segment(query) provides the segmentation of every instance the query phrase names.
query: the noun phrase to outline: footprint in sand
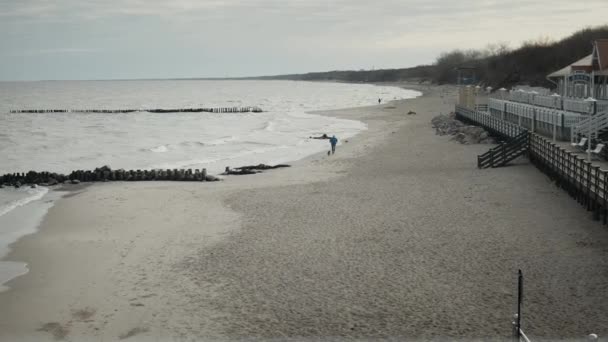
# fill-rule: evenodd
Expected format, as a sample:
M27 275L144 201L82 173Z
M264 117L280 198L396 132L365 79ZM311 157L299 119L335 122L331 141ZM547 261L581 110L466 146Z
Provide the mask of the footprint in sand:
M85 322L89 322L96 312L96 308L86 307L81 309L76 310L72 310L72 317L78 321Z
M141 333L144 333L148 331L148 328L138 327L134 328L123 334L118 337L121 341L122 340L132 337Z
M56 340L62 340L66 338L70 331L68 327L60 324L61 323L55 322L50 322L42 325L41 328L37 329L37 331L42 331L46 332L51 333Z

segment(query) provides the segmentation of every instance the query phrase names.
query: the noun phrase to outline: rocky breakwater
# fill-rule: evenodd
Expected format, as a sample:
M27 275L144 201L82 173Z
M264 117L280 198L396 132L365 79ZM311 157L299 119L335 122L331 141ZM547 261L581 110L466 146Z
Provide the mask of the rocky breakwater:
M58 173L30 171L26 173L18 173L6 174L0 177L0 187L10 186L19 187L26 185L52 186L66 183L77 184L83 182L133 181L190 181L194 182L217 181L222 179L207 174L206 169L198 170L187 169L147 170L123 170L125 169L113 170L109 166L104 166L93 170L76 170L67 175Z
M447 115L443 114L434 117L431 121L432 127L436 129L436 134L441 135L453 135L452 139L463 144L493 144L497 142L490 136L488 132L481 127L468 125L456 119L454 112Z

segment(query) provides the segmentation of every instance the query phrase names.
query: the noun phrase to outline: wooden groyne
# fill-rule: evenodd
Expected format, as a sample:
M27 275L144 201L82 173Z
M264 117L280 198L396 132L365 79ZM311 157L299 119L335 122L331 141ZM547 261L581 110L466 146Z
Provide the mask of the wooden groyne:
M538 134L529 131L479 111L473 111L464 107L456 106L457 117L481 126L497 135L508 143L518 136L528 134L526 154L533 165L548 176L556 185L564 190L573 198L593 214L593 220L602 220L603 224L608 224L608 170L604 170L576 154L565 149Z
M212 175L208 175L206 169L182 169L150 170L127 170L121 169L117 170L113 170L106 166L92 170L76 170L67 175L58 173L30 171L26 173L13 173L0 176L0 187L9 186L19 187L23 185L32 185L51 186L59 184L68 183L77 184L83 182L131 181L190 181L194 182L219 181L220 179Z
M161 113L198 113L202 112L213 113L242 113L251 112L258 113L264 111L258 107L217 107L209 108L203 107L205 108L189 108L167 109L25 109L11 110L10 113L73 113L131 113L138 112Z
M103 166L94 170L79 170L73 171L69 174L30 171L26 173L11 173L0 176L0 188L9 186L20 187L26 185L52 186L65 183L78 184L84 182L132 181L176 181L207 182L218 181L222 179L208 174L206 169L180 169L126 170L122 169L114 170L107 166ZM222 175L243 175L259 173L265 170L290 167L290 165L284 164L273 165L259 164L258 165L244 166L231 169L226 166L226 172Z

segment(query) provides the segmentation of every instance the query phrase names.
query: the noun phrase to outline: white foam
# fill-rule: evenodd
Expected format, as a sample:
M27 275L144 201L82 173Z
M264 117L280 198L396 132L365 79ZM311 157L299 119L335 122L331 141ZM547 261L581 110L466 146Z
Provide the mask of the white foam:
M163 145L161 145L151 149L149 150L153 152L160 153L167 152L169 150L167 146Z
M22 237L36 232L45 215L55 202L61 195L56 192L48 192L48 188L41 197L31 200L24 204L20 205L0 216L0 259L6 257L10 251L10 245L16 242ZM0 263L0 292L8 288L4 284L12 279L28 272L27 264L23 262L2 260ZM7 191L3 191L5 196Z
M48 192L48 188L44 187L28 188L30 187L22 187L18 189L6 188L0 190L0 216L5 214L16 208L27 204L33 201L41 199Z

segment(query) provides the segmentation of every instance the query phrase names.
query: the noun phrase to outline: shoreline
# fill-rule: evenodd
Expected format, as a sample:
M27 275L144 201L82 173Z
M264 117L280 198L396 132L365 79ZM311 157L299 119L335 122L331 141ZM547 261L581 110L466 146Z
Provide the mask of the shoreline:
M421 97L392 104L331 111L329 115L356 116L366 123L369 128L338 147L336 155L329 157L321 153L296 161L291 168L245 176L199 187L184 183L122 183L94 185L72 197L61 199L47 216L39 233L22 238L16 245L11 256L24 257L35 271L10 282L11 290L0 294L0 340L107 339L156 339L187 338L217 340L308 338L386 338L431 339L508 338L514 296L515 271L522 267L526 276L526 334L538 338L575 338L593 332L606 335L608 300L602 294L608 279L602 271L608 264L607 252L601 247L608 243L608 234L531 166L523 163L489 172L475 169L474 157L488 145L461 145L432 133L430 117L452 110L451 98L442 97L447 87L435 87Z
M40 219L38 223L31 227L32 223L28 224L28 229L25 229L23 234L14 241L8 244L7 249L9 253L0 254L0 263L4 263L7 269L11 269L13 275L8 277L9 281L28 272L27 263L20 261L15 261L11 260L11 254L19 240L25 236L37 233L40 229L42 222L53 205L53 203L44 210L44 214ZM49 201L57 201L64 197L68 197L76 195L75 191L82 191L87 187L99 184L93 183L84 183L79 185L64 184L52 187L47 187L49 191L40 201L48 202ZM335 111L342 111L365 107L353 107L344 109L311 111L306 113L333 117L326 114ZM316 152L304 157L288 162L293 164L297 162L324 155L324 152ZM16 215L10 215L10 218L1 218L8 223L19 224L19 220ZM7 285L7 279L0 278L0 292L10 289ZM68 194L62 196L58 194L62 192L68 192ZM16 213L27 210L27 208L22 208ZM346 119L357 120L352 118L346 117ZM409 90L408 88L398 87L404 89ZM407 99L396 101L407 101ZM368 129L366 129L357 134L357 135ZM24 222L29 220L20 220ZM386 85L389 86L396 86L394 85ZM17 267L20 270L17 272ZM156 181L153 183L160 183ZM0 264L0 267L4 266Z
M17 241L9 245L10 252L4 257L0 261L5 262L13 262L20 259L19 263L25 265L30 269L26 274L20 275L4 284L6 288L0 295L0 303L4 292L9 295L29 282L28 277L38 277L33 274L32 268L37 271L50 269L48 265L40 267L40 262L36 257L36 252L29 247L30 241L46 239L42 234L56 234L50 231L56 229L53 223L49 223L56 211L60 211L65 206L69 206L74 204L71 198L85 195L90 191L112 191L125 188L135 191L150 189L162 189L178 187L182 192L197 187L199 183L183 182L147 182L139 183L117 182L99 184L95 183L80 185L62 186L54 189L50 189L49 193L65 192L46 213L42 221L34 231L22 237ZM339 169L305 176L296 170L304 168L309 169L328 158L324 152L318 152L292 162L292 168L273 171L266 171L260 174L243 176L231 176L229 181L217 184L209 183L202 183L201 191L222 192L224 197L231 193L253 188L270 187L318 181L327 181L334 177L339 177L343 171ZM339 141L337 158L353 158L362 153L372 144L380 143L378 133L382 134L378 126L383 122L371 122L374 127L370 129L370 122L365 122L367 129L348 139ZM405 103L411 99L389 101L385 104L330 110L311 111L310 114L323 115L356 120L360 120L361 112L380 109L392 103ZM345 114L353 111L360 113L355 117ZM357 140L360 144L351 144L352 140ZM417 97L424 97L424 92ZM278 174L285 174L284 178ZM359 141L362 137L363 144ZM344 145L349 143L348 148Z

